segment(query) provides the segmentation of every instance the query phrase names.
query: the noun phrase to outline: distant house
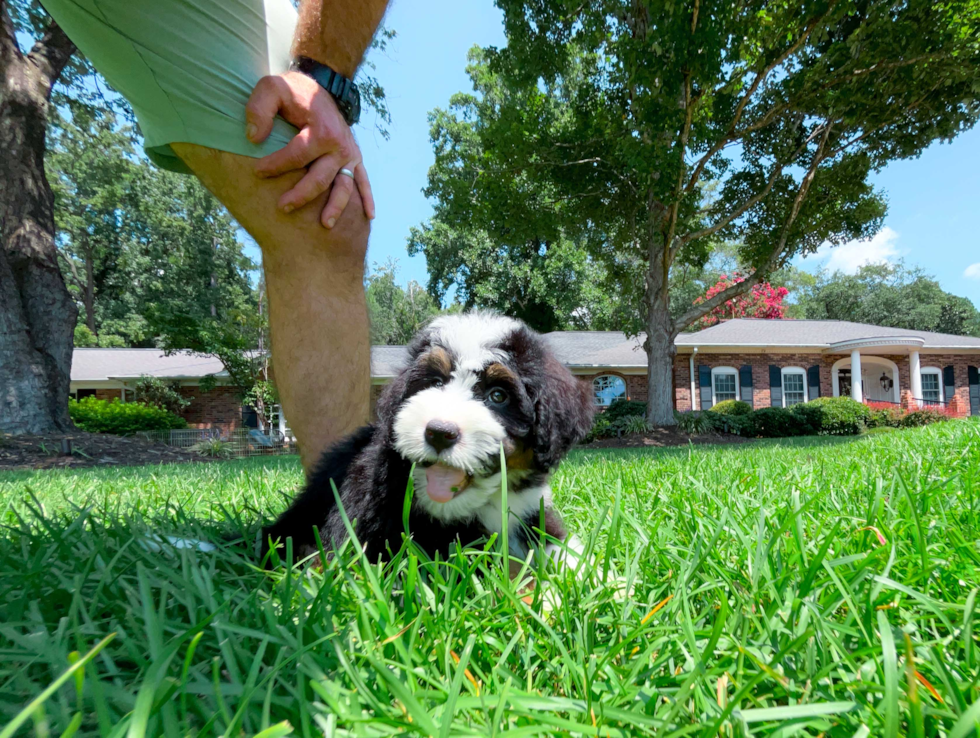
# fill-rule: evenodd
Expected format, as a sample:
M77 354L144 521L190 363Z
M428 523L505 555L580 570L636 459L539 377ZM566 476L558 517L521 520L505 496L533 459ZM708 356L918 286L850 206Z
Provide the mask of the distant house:
M758 407L785 407L819 397L852 396L859 400L900 404L907 406L942 405L954 414L980 416L980 339L836 321L736 319L677 337L674 367L674 407L680 411L707 409L725 399L739 399ZM113 349L81 348L74 351L71 379L72 395L133 400L132 388L141 373L180 383L181 392L194 399L183 414L192 427L228 429L255 425L254 411L243 407L219 360L182 351L168 357L157 349ZM641 336L629 338L622 332L558 332L545 334L557 356L575 374L591 384L596 405L603 408L619 398L647 400L647 363ZM401 345L372 347L372 408L385 385L396 376L407 360L407 349ZM202 377L214 374L218 384L210 393L199 390ZM272 409L272 426L285 428L286 422L278 408Z

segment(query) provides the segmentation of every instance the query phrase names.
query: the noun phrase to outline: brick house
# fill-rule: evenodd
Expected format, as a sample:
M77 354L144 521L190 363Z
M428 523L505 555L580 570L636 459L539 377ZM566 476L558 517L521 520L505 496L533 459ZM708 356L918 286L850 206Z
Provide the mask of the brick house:
M756 407L787 406L819 397L849 395L860 400L901 404L908 407L930 404L944 406L954 414L980 416L980 339L835 321L735 319L677 337L674 367L674 407L680 411L707 409L724 399L741 399ZM167 356L155 349L82 349L75 349L71 377L72 396L133 399L132 387L142 373L180 383L180 391L193 399L183 415L192 427L229 430L254 424L254 414L243 408L218 359L182 352ZM641 337L629 338L622 332L558 332L545 335L558 357L576 375L591 384L597 406L606 406L619 397L645 401L647 397L647 364ZM372 348L372 409L383 387L397 375L406 360L405 346L376 346ZM200 380L214 374L218 384L211 392L200 391ZM277 407L271 417L285 434L286 420Z

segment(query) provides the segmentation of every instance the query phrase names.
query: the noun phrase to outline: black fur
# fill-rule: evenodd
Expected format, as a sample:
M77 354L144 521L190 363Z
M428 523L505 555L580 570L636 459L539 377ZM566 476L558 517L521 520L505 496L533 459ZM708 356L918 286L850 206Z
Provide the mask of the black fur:
M298 558L315 551L314 527L318 528L323 545L329 550L341 544L348 535L336 505L331 479L338 489L345 510L370 561L385 558L400 548L404 529L403 506L412 465L394 450L393 427L399 408L412 395L429 387L438 369L418 361L433 345L433 337L424 330L409 348L409 364L384 391L378 402L376 424L362 428L326 452L304 491L273 525L263 529L263 554L270 540L282 542L292 536ZM521 485L509 488L512 495L543 482L570 448L589 431L594 411L589 386L576 378L554 357L541 337L523 325L512 332L498 347L509 357L501 363L520 381L509 381L508 388L513 401L497 415L513 447L531 450L531 467ZM413 504L409 517L409 529L415 541L431 556L446 556L456 543L470 544L488 535L478 521L444 523ZM546 510L546 532L562 540L566 533L555 510ZM524 522L527 530L518 535L533 548L537 543L527 531L539 526L539 512L535 509ZM481 392L482 383L493 384L482 377L473 392Z

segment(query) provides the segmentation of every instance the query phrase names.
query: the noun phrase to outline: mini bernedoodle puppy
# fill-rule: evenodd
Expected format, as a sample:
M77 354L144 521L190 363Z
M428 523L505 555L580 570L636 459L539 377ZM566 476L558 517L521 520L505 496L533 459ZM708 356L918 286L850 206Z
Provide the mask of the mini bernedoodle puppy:
M577 380L549 349L544 339L519 321L482 311L435 319L409 346L407 365L379 398L376 424L359 429L325 453L303 492L274 524L263 530L263 552L271 541L281 543L292 536L295 552L303 557L315 551L314 526L326 548L338 547L347 537L331 485L332 479L358 538L372 562L399 550L404 529L403 508L409 477L414 464L414 494L408 527L415 542L432 557L438 552L444 560L458 539L464 545L501 531L501 443L507 466L510 552L523 559L538 539L530 530L539 526L540 500L545 499L547 535L564 542L567 533L552 506L548 477L571 447L587 434L593 418L593 402L587 383ZM564 549L576 548L569 540Z

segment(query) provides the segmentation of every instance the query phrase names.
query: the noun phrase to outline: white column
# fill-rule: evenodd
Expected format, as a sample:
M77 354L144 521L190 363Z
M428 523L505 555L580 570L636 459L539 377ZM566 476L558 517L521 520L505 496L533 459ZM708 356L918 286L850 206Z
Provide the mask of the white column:
M856 349L851 352L851 372L852 380L851 395L853 399L859 402L863 402L862 379L862 371L860 351Z
M695 375L695 364L694 359L699 349L694 348L689 360L690 381L691 403L692 411L695 411L699 409L699 401L696 384Z
M913 397L918 400L922 399L921 367L919 351L910 351L910 387Z

